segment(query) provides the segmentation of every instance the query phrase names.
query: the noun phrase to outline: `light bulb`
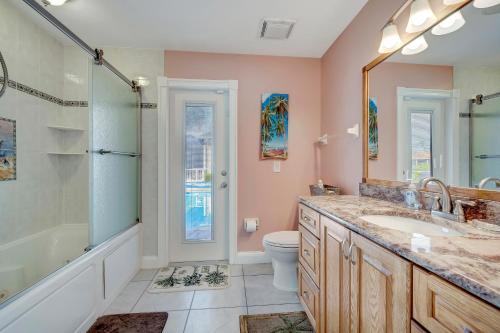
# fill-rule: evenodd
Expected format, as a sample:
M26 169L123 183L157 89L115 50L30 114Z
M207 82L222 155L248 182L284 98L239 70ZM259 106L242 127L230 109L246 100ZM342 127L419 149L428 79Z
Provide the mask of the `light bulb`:
M424 37L425 36L420 36L410 43L403 48L402 53L404 55L412 55L417 54L423 51L428 48L428 45Z
M457 4L465 1L463 0L443 0L444 5L448 5L446 6Z
M46 0L50 5L55 6L60 6L66 3L67 0Z
M437 19L430 6L428 0L414 0L411 6L410 12L410 16L408 24L406 28L406 32L410 33L414 33L422 31L426 29L436 22Z
M402 42L395 24L391 22L385 26L382 32L382 38L380 46L378 52L381 53L389 53L394 51L398 49L402 44Z
M442 21L436 26L432 29L432 34L437 35L442 35L450 33L455 31L461 28L465 23L466 22L459 10Z
M138 76L133 79L136 81L137 85L142 87L149 86L150 82L150 80L146 77L142 76Z
M479 8L486 8L498 5L500 4L500 0L475 0L473 3L474 7Z

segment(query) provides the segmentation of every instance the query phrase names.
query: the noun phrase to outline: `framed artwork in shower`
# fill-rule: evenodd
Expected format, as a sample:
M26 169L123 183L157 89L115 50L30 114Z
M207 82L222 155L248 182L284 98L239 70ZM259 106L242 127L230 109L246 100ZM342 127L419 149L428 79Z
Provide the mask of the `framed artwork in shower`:
M263 93L261 101L261 112L260 125L261 128L260 159L273 159L286 160L288 157L288 131L289 109L289 94L273 93Z
M378 111L377 102L376 98L370 98L369 101L368 127L368 151L370 160L377 160L379 155L378 140Z
M0 117L0 181L16 180L16 122L17 121Z

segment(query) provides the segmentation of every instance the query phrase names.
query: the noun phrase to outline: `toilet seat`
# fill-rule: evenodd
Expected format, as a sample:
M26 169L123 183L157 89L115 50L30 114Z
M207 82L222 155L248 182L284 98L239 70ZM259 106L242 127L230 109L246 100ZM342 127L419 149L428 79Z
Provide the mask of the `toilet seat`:
M299 244L299 231L281 231L267 234L263 237L263 243L270 246L284 248L298 248Z

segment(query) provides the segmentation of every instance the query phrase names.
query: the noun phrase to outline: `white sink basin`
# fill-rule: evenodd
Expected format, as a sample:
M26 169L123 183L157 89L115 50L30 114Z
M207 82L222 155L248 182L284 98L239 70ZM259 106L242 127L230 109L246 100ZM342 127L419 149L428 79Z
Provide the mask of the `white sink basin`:
M438 225L422 221L415 219L396 216L382 215L367 215L360 218L368 222L385 228L397 230L408 233L415 234L419 234L429 236L440 236L449 237L462 236L463 234L455 230Z

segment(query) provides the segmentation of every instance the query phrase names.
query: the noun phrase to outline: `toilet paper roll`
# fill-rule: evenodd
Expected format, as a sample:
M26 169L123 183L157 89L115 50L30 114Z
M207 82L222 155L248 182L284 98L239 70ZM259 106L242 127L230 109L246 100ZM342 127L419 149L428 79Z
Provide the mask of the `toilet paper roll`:
M246 219L245 222L245 229L246 231L251 233L256 231L258 227L258 220L256 219Z

